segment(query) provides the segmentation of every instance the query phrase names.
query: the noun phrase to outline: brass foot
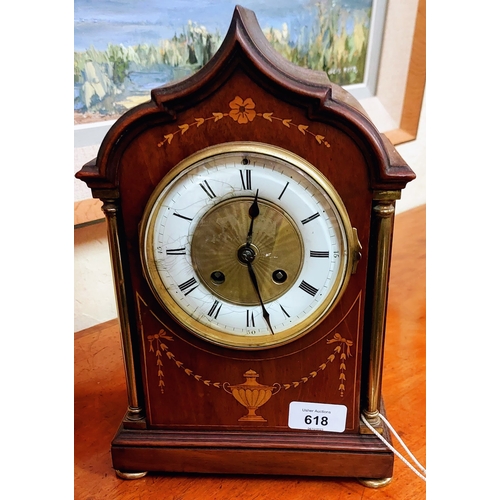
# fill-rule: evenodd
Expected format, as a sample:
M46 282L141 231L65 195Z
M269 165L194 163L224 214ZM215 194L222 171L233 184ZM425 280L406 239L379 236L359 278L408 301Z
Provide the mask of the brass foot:
M147 470L146 472L123 472L115 469L116 476L122 479L130 480L134 479L138 479L143 477L147 474Z
M358 482L360 482L363 486L376 489L381 488L386 486L391 482L392 478L393 477L388 477L390 478L374 479L366 479L358 478Z

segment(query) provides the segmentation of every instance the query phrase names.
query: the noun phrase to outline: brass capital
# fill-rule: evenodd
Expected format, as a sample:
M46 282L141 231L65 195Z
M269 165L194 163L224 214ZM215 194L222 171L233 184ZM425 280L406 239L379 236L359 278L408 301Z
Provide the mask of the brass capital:
M383 218L387 218L391 217L394 213L395 211L395 207L393 202L385 202L387 203L376 204L378 205L374 206L373 210L378 217Z

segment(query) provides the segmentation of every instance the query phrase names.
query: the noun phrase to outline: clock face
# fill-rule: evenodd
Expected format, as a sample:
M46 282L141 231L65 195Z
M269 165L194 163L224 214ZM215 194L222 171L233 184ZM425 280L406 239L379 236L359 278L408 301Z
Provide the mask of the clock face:
M156 297L165 309L186 329L208 341L231 348L244 349L263 349L286 343L303 335L316 326L334 306L345 288L352 269L353 253L353 230L340 197L322 174L306 161L282 149L258 143L239 142L219 145L202 150L178 164L160 183L149 200L141 225L141 255L144 273Z

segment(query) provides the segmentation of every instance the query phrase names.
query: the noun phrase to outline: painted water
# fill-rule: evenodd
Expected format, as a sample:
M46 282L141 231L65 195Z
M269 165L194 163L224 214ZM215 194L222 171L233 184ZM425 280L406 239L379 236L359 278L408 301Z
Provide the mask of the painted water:
M117 117L131 107L149 99L151 89L191 74L201 68L217 51L229 26L236 3L226 0L75 0L74 105L76 123ZM343 85L363 82L369 34L372 0L345 0L338 2L323 0L248 0L244 6L255 12L260 25L273 47L285 57L297 65L325 71L333 82Z

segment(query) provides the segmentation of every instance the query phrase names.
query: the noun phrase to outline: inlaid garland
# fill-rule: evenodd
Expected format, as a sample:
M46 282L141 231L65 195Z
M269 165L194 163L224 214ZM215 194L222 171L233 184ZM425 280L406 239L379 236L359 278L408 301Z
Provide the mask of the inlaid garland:
M158 147L169 145L176 136L182 136L190 130L199 128L208 122L212 121L215 123L228 117L232 119L240 125L244 125L254 121L256 119L264 119L274 124L281 125L291 130L295 130L299 132L304 136L309 135L313 137L318 144L331 148L330 144L326 141L324 136L312 132L308 130L308 125L294 123L291 118L282 118L274 116L274 112L258 112L255 110L256 106L252 98L248 98L244 99L237 95L229 104L230 112L213 112L212 116L196 118L194 122L181 124L176 131L163 136L163 140L158 143Z
M174 342L173 337L169 336L164 329L160 329L157 334L148 336L149 346L149 352L154 352L156 357L157 373L161 392L164 393L165 382L165 378L163 370L163 353L170 360L175 363L177 367L183 370L186 375L193 377L207 386L212 386L219 389L229 383L214 382L194 372L193 370L185 366L183 362L177 359L175 355L169 348L166 342ZM283 384L275 383L285 390L296 387L307 382L311 379L316 377L318 373L326 369L329 363L333 363L338 355L340 359L339 372L339 389L341 397L344 396L346 377L346 362L348 357L352 357L351 348L353 342L343 337L339 333L335 333L332 339L327 339L326 344L337 344L333 351L320 366L298 380Z

